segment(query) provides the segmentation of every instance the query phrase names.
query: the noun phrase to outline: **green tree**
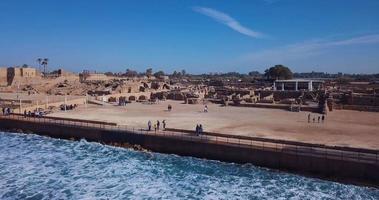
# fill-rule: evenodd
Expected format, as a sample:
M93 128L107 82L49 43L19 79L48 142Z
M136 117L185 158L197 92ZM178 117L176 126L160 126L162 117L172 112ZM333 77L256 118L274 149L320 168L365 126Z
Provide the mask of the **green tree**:
M159 77L163 76L166 74L162 71L159 71L155 73L154 72L154 76L158 78Z
M125 76L130 77L134 77L138 76L138 72L130 69L127 69L125 75Z
M107 76L114 76L114 73L112 72L105 72L104 74Z
M261 75L260 72L256 71L252 71L247 74L250 76L260 76Z
M292 71L287 67L282 65L276 65L272 67L269 67L271 68L265 70L265 76L269 79L283 80L284 79L292 79L293 75Z
M37 62L39 65L39 70L41 73L41 66L43 59L42 58L38 58L37 61Z
M146 73L144 73L148 76L152 76L153 72L152 68L148 68L147 70L146 68Z
M42 64L44 68L43 72L44 70L43 74L44 73L45 76L47 72L47 67L49 60L48 58L44 58L41 64Z

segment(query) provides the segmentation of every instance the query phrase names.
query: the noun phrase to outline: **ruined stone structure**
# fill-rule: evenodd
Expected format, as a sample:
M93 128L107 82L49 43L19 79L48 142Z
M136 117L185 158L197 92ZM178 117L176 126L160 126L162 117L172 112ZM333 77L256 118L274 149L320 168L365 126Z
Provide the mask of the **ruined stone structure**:
M359 94L353 94L355 93L351 94L350 98L348 98L348 104L351 105L371 106L379 106L379 95L375 95Z
M86 82L97 81L101 81L108 80L108 78L105 74L101 73L91 72L87 70L84 70L83 72L79 74L79 78L80 82Z
M0 68L0 86L7 86L8 84L7 72L7 68Z
M242 102L243 101L250 103L255 103L259 101L260 99L260 94L255 94L254 90L246 89L241 89L222 87L213 87L215 88L210 88L208 92L207 97L212 98L221 99L225 101L227 101L231 100L236 103L238 104Z
M25 83L29 81L29 82L34 80L32 79L36 79L40 78L36 69L35 68L25 67L9 67L7 68L0 68L0 86L7 86Z

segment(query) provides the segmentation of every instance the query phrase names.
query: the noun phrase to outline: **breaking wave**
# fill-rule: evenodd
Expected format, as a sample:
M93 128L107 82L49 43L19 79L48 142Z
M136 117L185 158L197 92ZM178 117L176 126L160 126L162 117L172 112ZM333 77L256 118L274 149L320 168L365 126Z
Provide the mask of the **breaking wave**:
M379 190L373 188L348 185L290 174L253 166L254 165L240 165L173 155L141 152L83 141L71 141L55 139L40 136L11 133L0 133L0 199L7 199L146 199L366 199L379 199Z

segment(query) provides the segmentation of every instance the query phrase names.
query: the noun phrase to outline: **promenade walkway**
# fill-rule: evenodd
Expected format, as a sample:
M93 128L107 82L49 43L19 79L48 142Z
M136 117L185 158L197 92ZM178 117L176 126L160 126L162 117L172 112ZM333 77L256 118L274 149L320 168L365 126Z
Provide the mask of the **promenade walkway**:
M140 134L153 135L161 137L168 137L183 140L211 143L223 145L236 145L240 147L247 148L278 152L302 156L309 156L329 159L342 160L375 164L379 166L379 150L364 149L347 147L329 146L315 144L311 144L293 141L287 141L263 138L242 136L220 134L216 133L205 133L198 136L191 131L183 131L172 129L167 130L151 131L141 128L126 126L121 126L114 123L110 123L97 121L68 119L55 117L42 117L38 118L34 117L26 117L16 114L11 114L13 115L1 116L0 119L8 119L31 122L43 125L44 124L59 124L68 126L83 127L97 129L102 129L114 131L122 134L126 132L136 134Z

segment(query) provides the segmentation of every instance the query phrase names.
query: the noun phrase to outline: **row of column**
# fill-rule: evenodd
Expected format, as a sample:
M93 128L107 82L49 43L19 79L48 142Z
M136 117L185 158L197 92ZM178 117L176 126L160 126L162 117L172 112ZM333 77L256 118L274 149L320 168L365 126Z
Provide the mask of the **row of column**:
M309 81L308 84L308 90L311 91L313 90L312 81ZM295 84L295 91L298 91L298 81L296 81ZM281 85L281 91L284 91L284 84L286 83L282 82ZM274 90L277 90L276 86L276 82L274 82Z

